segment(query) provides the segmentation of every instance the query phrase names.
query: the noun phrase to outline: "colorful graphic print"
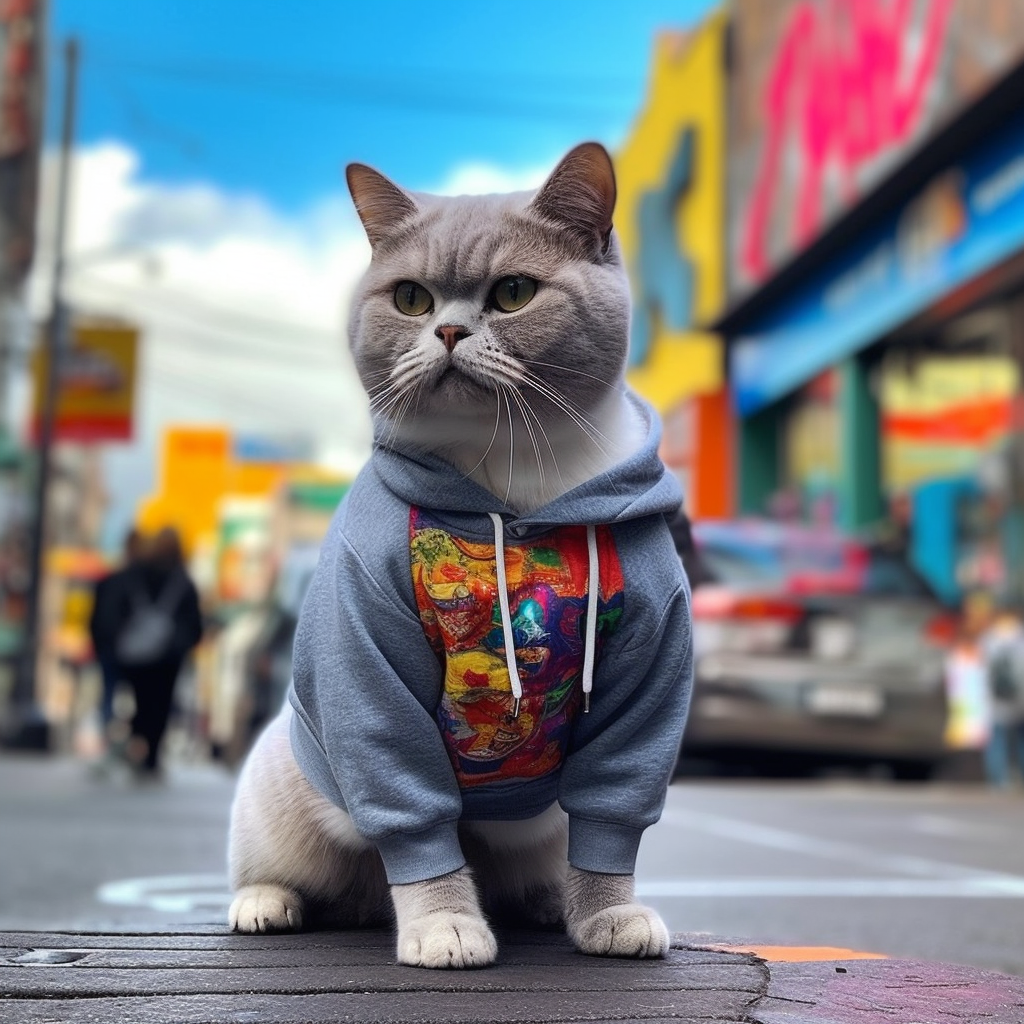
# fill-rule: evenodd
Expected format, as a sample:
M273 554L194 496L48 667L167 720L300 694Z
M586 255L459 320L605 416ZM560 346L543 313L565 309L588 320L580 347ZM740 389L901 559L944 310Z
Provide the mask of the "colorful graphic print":
M410 516L411 561L414 590L424 630L445 671L443 693L437 712L438 723L461 787L536 779L557 769L565 753L571 727L580 706L588 582L588 556L584 526L559 527L537 539L505 546L505 563L517 665L524 692L519 716L513 719L511 683L507 667L493 543L472 542L450 534L425 511L413 507ZM609 528L597 527L600 584L597 629L599 655L603 640L616 628L624 610L624 578Z

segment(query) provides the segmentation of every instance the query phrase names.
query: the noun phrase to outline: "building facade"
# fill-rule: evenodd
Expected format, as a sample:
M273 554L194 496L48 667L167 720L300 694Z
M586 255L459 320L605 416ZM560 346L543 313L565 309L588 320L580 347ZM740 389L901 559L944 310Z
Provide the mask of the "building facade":
M1024 115L1016 99L1024 85L1024 6L995 0L778 0L739 0L731 7L728 93L726 310L714 324L725 337L733 420L738 512L827 522L849 531L896 534L919 570L951 602L973 587L1024 596L1024 448L1020 441L1024 355Z

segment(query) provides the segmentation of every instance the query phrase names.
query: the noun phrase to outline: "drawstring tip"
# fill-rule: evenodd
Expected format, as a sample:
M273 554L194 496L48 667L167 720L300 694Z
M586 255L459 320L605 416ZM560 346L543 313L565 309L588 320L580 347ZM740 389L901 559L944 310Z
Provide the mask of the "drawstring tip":
M585 691L583 695L583 713L587 715L590 711L590 692Z
M513 702L513 706L512 713L513 718L519 718L521 700L519 697L515 697Z

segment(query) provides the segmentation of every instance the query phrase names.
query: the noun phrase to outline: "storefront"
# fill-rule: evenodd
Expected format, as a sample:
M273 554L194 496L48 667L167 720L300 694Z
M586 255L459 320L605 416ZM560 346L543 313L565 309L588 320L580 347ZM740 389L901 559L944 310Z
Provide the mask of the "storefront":
M769 5L740 0L734 7L729 168L729 312L718 325L728 339L728 368L736 418L739 507L745 513L826 521L851 531L883 531L902 540L912 561L950 601L970 586L1022 593L1020 512L1024 472L1018 437L1024 331L1024 117L1016 99L1024 86L1024 5L946 0L915 4L870 0L847 6L804 0Z

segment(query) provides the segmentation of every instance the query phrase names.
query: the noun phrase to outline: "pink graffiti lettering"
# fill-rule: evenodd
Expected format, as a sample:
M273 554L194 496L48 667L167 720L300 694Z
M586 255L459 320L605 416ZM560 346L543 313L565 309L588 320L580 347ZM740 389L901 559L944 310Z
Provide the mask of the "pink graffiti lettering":
M764 94L766 139L741 240L740 258L742 270L756 281L766 277L770 269L766 238L782 171L787 140L794 139L798 164L791 238L798 248L808 244L820 227L826 171L834 167L845 201L853 201L857 191L856 171L869 161L909 140L924 112L927 92L937 70L954 0L930 0L915 53L909 44L914 0L827 0L823 3L807 1L796 4L768 78Z

